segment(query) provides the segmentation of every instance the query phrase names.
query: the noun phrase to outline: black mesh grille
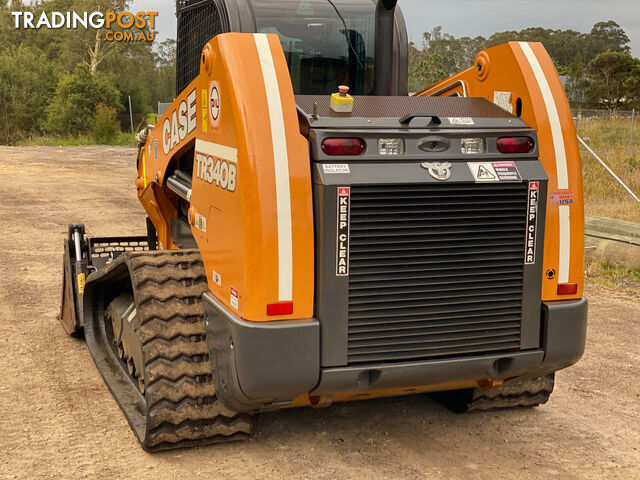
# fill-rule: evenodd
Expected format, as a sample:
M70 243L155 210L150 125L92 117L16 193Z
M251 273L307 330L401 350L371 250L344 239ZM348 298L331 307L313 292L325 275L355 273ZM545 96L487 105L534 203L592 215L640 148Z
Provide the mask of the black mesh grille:
M177 62L176 81L177 93L180 94L199 73L201 52L206 43L216 35L223 32L223 20L220 12L213 0L205 1L200 0L182 2L178 16L177 49Z
M527 184L450 185L353 186L351 192L351 220L348 343L348 364L390 362L466 355L519 349L522 315L524 255L528 189Z

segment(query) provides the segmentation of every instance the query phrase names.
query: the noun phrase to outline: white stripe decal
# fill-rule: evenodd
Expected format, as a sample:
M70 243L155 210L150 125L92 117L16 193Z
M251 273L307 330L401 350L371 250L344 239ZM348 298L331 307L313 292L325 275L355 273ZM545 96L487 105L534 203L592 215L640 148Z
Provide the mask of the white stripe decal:
M238 157L237 149L230 147L198 139L197 138L195 149L198 152L229 161L237 163Z
M293 299L292 289L293 277L291 198L289 178L289 170L286 137L282 105L274 62L267 36L263 34L254 34L262 71L268 105L272 138L275 172L277 213L278 241L279 291L279 301L289 301Z
M539 63L533 51L528 43L524 42L520 42L521 47L530 64L542 93L549 119L552 135L556 159L556 163L558 184L558 189L565 190L569 188L568 181L566 152L559 115L557 109L549 84Z
M569 283L570 253L571 255L570 243L570 208L567 204L559 207L560 230L559 261L559 270L558 283Z
M566 152L561 124L555 101L550 87L538 60L529 44L525 42L518 42L532 69L542 94L549 119L555 153L558 189L565 190L569 188ZM559 264L558 283L567 283L569 279L570 251L570 215L569 206L561 206L559 210Z

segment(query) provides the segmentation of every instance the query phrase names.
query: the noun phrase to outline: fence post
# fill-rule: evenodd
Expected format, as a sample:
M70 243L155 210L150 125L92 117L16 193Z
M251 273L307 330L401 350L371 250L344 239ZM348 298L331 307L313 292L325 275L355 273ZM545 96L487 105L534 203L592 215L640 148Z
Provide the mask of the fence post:
M632 112L631 122L630 139L630 150L634 149L633 148L634 125L635 119L635 109L633 109Z
M134 128L132 110L132 106L131 97L129 94L129 106L130 114L131 130L132 135L134 132Z

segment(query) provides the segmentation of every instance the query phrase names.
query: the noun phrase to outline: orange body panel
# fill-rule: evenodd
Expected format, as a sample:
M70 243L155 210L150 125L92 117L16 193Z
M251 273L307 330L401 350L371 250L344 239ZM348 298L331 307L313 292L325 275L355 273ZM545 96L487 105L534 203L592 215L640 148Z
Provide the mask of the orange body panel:
M156 206L162 195L158 184L162 184L167 171L186 154L188 162L194 162L190 217L191 229L202 255L210 289L219 300L240 317L252 321L311 318L313 314L314 268L314 242L310 161L306 139L300 133L293 91L286 62L277 36L229 33L217 36L208 43L203 52L200 74L176 100L151 132L141 153L138 184L140 200L157 229L159 241L164 248L177 248L170 242L170 217L160 215ZM293 315L267 317L267 304L292 300L294 308Z
M540 160L549 178L549 196L547 206L542 287L542 300L547 301L581 298L583 294L584 246L584 215L581 160L571 110L562 85L553 63L541 43L510 43L482 51L477 57L474 67L449 78L417 94L421 96L435 95L444 96L455 95L486 98L493 102L502 97L503 106L518 114L526 124L537 130L540 155ZM558 283L578 283L578 292L574 295L557 295Z

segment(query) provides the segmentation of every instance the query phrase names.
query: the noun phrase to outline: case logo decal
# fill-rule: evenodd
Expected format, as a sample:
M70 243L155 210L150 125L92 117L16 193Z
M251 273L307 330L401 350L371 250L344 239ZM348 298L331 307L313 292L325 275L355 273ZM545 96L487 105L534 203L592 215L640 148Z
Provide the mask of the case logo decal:
M178 109L173 111L164 121L162 129L163 151L166 156L191 133L197 128L197 110L196 106L197 100L196 89L193 89L188 95L186 99L180 102Z

